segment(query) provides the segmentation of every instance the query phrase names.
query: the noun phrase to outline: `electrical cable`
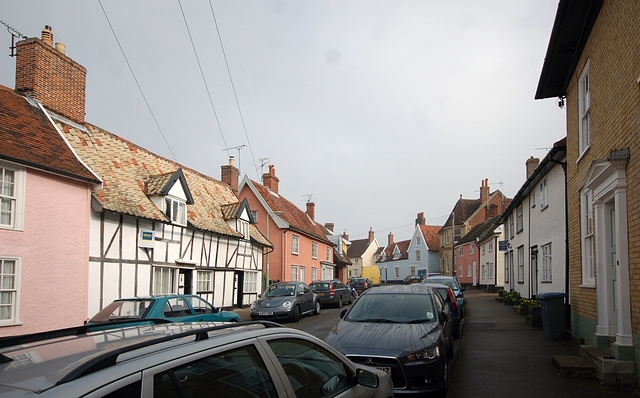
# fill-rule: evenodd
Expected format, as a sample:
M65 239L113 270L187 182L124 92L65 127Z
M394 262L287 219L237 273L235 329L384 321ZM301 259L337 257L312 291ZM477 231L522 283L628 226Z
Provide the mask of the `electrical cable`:
M217 113L215 109L207 82L203 72L202 68L195 46L184 12L181 2L181 0L178 0L178 2L188 34L196 59L205 87L209 100L212 109L215 117L216 122L223 140L224 148L227 149L227 153L229 156L229 150L223 132Z
M214 22L222 51L233 92L245 135L251 155L257 176L259 178L258 168L254 155L248 134L244 118L242 113L233 79L230 70L227 57L221 37L217 21L211 0L209 0L209 3Z
M124 58L129 69L138 88L149 111L172 157L175 162L178 162L176 157L171 148L160 126L140 85L132 68L126 55L120 42L105 10L102 4L101 0L97 0L100 6L117 43Z

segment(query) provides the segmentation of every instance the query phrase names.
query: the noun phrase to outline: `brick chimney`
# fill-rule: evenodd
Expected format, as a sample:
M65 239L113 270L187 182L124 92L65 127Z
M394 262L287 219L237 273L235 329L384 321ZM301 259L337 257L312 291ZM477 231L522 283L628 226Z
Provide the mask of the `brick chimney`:
M372 227L370 227L370 230L368 234L368 241L369 243L373 241L374 237L374 230L373 232Z
M532 155L526 162L526 178L529 179L535 170L538 166L540 162L540 158L534 158Z
M325 223L324 225L326 229L330 231L330 232L334 232L334 223Z
M388 246L391 246L394 242L393 234L390 232L388 236Z
M237 196L238 192L238 185L239 169L234 166L234 158L231 156L229 159L229 165L221 165L221 178L222 182L230 186L233 191Z
M498 205L494 204L490 204L486 209L486 213L487 217L485 218L491 218L499 215L499 211L498 213L499 208Z
M278 192L279 179L275 176L275 169L273 165L268 165L269 169L268 173L263 174L262 178L263 180L263 185L273 192L277 194Z
M310 218L313 221L315 221L315 203L311 202L307 202L306 205L306 209L307 207L306 213Z
M42 39L30 38L17 43L16 74L15 88L16 92L33 98L41 102L43 106L53 112L80 124L84 123L85 111L86 69L82 66L64 54L64 45L56 42L56 48L53 47L53 35L48 25L42 32Z
M486 206L489 199L490 193L490 189L488 185L488 179L486 179L482 181L482 185L480 189L480 193L481 205Z
M417 214L417 217L415 221L416 225L422 225L422 226L426 225L426 219L424 216L424 212L421 212Z
M349 239L349 235L345 232L343 232L342 237L344 240L348 241Z

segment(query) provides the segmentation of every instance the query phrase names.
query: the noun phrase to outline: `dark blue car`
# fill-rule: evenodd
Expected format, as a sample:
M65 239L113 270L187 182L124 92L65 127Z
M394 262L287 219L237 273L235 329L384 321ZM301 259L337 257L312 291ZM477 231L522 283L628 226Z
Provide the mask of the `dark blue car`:
M433 276L424 278L422 282L446 284L452 289L454 293L458 303L460 315L461 318L464 318L464 299L463 292L466 288L461 287L456 277L452 276L438 275L440 276Z

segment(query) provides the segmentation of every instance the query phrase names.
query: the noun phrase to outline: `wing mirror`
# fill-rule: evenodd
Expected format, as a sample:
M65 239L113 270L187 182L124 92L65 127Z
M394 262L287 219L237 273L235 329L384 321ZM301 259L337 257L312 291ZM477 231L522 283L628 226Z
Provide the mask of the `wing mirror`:
M379 379L377 375L371 372L364 369L357 369L357 380L358 384L371 388L377 388L379 384Z

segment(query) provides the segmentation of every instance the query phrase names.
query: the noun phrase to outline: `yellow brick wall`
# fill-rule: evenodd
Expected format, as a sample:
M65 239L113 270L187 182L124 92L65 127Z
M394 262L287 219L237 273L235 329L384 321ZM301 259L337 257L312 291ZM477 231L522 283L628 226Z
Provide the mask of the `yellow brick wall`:
M640 116L640 85L637 81L640 76L640 1L606 0L603 6L567 90L567 136L568 162L567 167L570 267L570 284L572 311L597 321L596 289L580 287L582 281L580 211L580 201L579 192L585 177L593 161L607 159L611 151L624 148L630 148L630 158L627 167L627 188L630 273L629 277L632 308L633 334L640 334ZM591 147L578 161L579 133L577 81L588 59L590 64L591 94Z

